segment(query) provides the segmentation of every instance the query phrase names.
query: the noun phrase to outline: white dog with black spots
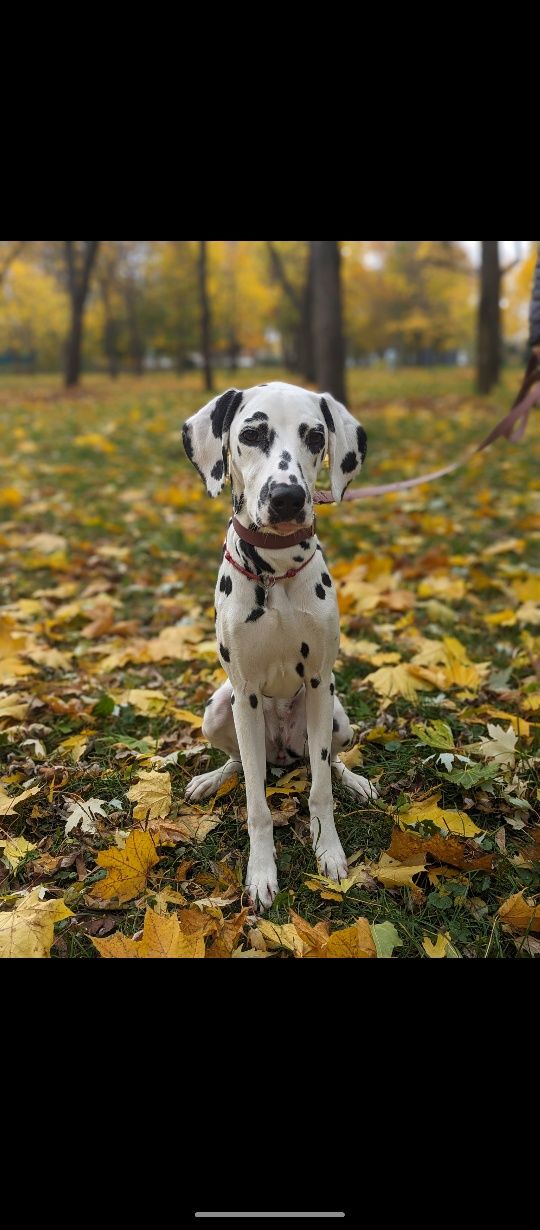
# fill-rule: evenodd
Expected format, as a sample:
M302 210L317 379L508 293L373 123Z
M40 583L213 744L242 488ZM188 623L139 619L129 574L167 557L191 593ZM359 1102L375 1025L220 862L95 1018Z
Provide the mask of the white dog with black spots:
M246 888L253 903L266 910L278 891L272 819L265 792L267 763L283 767L309 757L312 780L309 801L312 844L322 873L336 880L347 876L347 862L334 823L331 771L352 794L369 801L378 795L367 779L350 772L338 758L338 752L350 743L353 731L336 693L332 671L339 647L339 618L335 591L313 525L313 493L320 466L328 453L333 500L338 502L361 467L366 451L366 433L345 407L328 394L321 395L279 381L243 390L231 389L211 401L187 421L183 429L184 448L213 498L223 490L229 460L234 515L229 524L215 595L217 638L220 660L229 678L206 704L202 735L229 756L224 766L194 778L187 787L186 798L195 801L212 795L231 774L244 769L250 844Z

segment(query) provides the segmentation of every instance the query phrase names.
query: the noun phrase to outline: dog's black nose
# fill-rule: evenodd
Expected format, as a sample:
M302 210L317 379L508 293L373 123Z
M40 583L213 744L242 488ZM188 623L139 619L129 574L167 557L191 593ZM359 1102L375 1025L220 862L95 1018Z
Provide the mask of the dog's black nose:
M289 520L294 518L301 510L304 506L305 502L305 493L302 487L298 484L277 484L272 491L269 505L271 514L277 517L281 520Z

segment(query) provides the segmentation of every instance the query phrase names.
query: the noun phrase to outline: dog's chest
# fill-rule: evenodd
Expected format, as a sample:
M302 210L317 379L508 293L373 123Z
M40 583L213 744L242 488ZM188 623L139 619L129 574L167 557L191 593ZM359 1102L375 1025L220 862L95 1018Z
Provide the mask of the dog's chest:
M243 680L255 681L266 696L291 698L301 685L331 667L337 654L339 635L337 604L333 588L325 588L323 601L316 596L315 587L317 578L306 571L306 576L299 576L289 583L279 582L267 588L233 574L234 589L228 597L217 586L217 609L216 628L218 643L227 650L228 658L222 656L229 676L234 684Z

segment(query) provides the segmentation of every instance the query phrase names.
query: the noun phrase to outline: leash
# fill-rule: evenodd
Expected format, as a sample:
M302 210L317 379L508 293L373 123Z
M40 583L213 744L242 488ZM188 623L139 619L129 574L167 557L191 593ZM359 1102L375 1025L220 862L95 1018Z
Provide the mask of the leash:
M273 574L255 574L240 566L234 559L228 550L225 548L224 555L228 562L249 579L263 585L266 588L274 585L278 581L295 577L313 558L316 552L314 551L310 557L297 568L291 569L281 575L277 576Z
M433 472L414 478L381 485L369 486L347 490L343 496L344 500L365 499L395 491L403 491L425 483L431 482L452 472L468 463L474 455L484 450L497 439L503 436L512 442L518 442L525 432L530 411L533 406L540 401L540 358L533 352L527 366L520 389L511 409L483 440L468 455ZM314 503L325 504L335 503L330 491L316 490L313 496Z

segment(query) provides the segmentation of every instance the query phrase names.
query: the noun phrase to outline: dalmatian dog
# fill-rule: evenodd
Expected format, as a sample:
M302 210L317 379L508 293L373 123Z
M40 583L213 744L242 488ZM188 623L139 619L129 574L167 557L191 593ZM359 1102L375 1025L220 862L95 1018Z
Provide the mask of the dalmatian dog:
M312 783L309 797L310 825L314 851L323 874L337 880L347 876L347 862L334 823L331 771L351 793L367 801L378 796L368 780L349 771L338 758L338 752L351 742L353 731L336 693L332 670L339 648L339 619L335 590L314 528L313 493L319 468L328 453L333 499L338 503L361 467L367 449L364 429L343 406L329 394L320 395L286 383L274 382L243 390L231 389L210 401L183 425L185 451L201 476L211 498L223 491L229 459L233 504L215 592L216 630L220 660L229 678L207 703L202 734L228 757L224 766L193 778L185 792L192 802L212 795L227 778L242 768L245 776L250 847L246 887L254 906L267 910L278 891L272 819L265 792L267 764L285 767L309 756Z

